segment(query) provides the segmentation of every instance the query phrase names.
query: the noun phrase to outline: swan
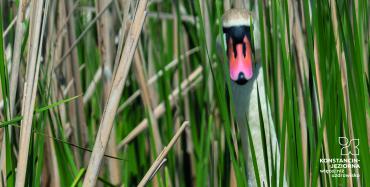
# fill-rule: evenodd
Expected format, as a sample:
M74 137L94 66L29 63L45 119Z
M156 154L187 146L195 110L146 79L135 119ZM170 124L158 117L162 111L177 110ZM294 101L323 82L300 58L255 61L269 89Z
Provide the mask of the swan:
M255 175L253 166L252 157L248 140L247 124L249 127L252 141L255 152L260 181L261 186L267 186L272 179L272 167L274 166L278 174L279 168L280 156L279 147L269 105L265 93L265 87L263 77L263 71L260 63L254 62L255 52L260 51L260 43L259 39L260 34L258 28L258 20L254 19L253 13L243 9L238 9L234 8L226 11L222 17L222 26L223 34L222 38L226 51L228 72L227 81L230 81L230 86L234 110L234 117L238 127L242 145L242 149L245 161L249 186L257 186L258 182ZM261 133L261 120L263 120L264 130L266 141L269 173L267 173L264 157L263 143ZM258 104L258 94L262 113L262 119L260 119ZM271 181L279 185L279 175L276 174L277 181ZM285 178L284 180L284 186L286 186ZM252 41L254 45L254 50L253 48ZM272 148L272 153L270 147Z

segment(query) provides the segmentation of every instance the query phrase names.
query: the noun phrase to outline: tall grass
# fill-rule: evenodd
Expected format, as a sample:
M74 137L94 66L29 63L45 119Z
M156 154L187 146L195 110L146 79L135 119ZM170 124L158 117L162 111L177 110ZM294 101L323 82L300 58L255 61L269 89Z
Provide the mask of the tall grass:
M0 2L0 44L1 115L0 132L1 147L0 174L2 186L14 186L20 173L25 175L25 184L29 186L82 186L84 179L93 174L99 186L132 186L148 182L152 186L246 186L248 181L241 147L239 131L233 120L233 109L229 101L230 90L225 55L217 49L217 37L222 33L221 18L224 11L230 6L246 7L254 12L253 26L259 27L261 38L255 57L263 67L266 95L269 101L280 148L280 160L273 160L273 167L280 163L280 171L275 168L266 168L271 177L267 184L271 186L282 186L285 178L289 186L370 186L370 167L369 146L370 142L369 67L369 3L365 0L350 1L340 0L301 1L287 0L256 1L228 0L176 0L148 1L145 21L137 45L133 42L131 54L121 56L127 43L134 39L129 34L140 0L88 0L44 1L43 17L31 18L35 13L28 12L36 1L15 1L5 0ZM36 44L37 36L39 40L40 67L35 95L31 100L36 106L23 104L27 66L31 61L27 56L34 55L30 44ZM358 158L360 169L344 169L344 174L359 174L359 177L336 177L321 171L333 166L322 161L327 158ZM114 103L119 109L107 120L113 124L105 133L98 135L99 128L106 128L108 123L101 123L106 105L111 98L110 93L120 91L113 82L115 77L123 76L128 70L127 79L122 81L123 91ZM19 157L22 116L26 109L30 112L27 119L31 119L29 142L29 152L23 157ZM359 155L341 155L340 137L359 140ZM104 145L98 149L101 156L96 162L95 175L88 164L94 147L100 140ZM34 33L32 19L44 20L44 32ZM25 171L19 169L20 159L26 159ZM254 154L255 147L249 146L253 158L267 156ZM352 144L344 151L354 153L356 146ZM184 121L189 121L189 127L179 128ZM17 15L21 24L11 24ZM179 139L175 145L172 140L177 132ZM272 148L266 146L266 139L262 146L265 151ZM260 173L254 163L255 172L258 179ZM127 65L120 68L120 60ZM166 155L159 155L164 148ZM281 184L276 184L278 176ZM250 143L254 139L249 135ZM171 147L162 147L170 143Z

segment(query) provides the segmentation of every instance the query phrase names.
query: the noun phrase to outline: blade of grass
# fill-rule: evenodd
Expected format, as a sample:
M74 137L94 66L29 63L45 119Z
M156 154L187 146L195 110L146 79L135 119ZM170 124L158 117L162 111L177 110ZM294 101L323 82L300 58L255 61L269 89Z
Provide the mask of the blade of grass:
M257 163L257 159L255 154L255 150L252 136L250 132L250 128L248 122L248 120L246 120L247 122L246 127L247 125L248 140L251 152L252 161L253 165L253 170L254 168L255 175L257 186L261 187L261 183L260 176Z
M1 157L0 161L1 177L3 186L8 185L14 185L14 169L13 162L11 158L13 157L11 149L10 129L6 128L5 129L2 134ZM9 97L9 85L7 68L7 64L5 60L4 46L3 33L3 21L4 20L0 19L0 70L1 90L1 94L3 99L4 105L4 110L5 116L4 114L5 119L9 119L10 115L9 110L10 110ZM0 7L0 16L2 13L3 7ZM12 173L10 177L8 177L8 173Z
M72 187L76 187L81 180L86 171L86 169L85 168L81 168L79 172L78 173L78 174L74 180L71 186Z

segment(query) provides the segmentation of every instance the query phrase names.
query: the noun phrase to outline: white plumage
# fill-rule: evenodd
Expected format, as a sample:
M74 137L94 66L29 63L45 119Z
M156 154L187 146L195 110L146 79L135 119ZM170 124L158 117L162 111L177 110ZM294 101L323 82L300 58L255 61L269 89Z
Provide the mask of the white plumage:
M262 142L260 120L258 105L257 87L258 87L259 97L260 101L266 140L269 166L269 171L272 171L272 165L275 160L279 163L280 159L280 155L274 126L271 115L269 106L265 96L265 92L262 68L258 65L256 65L254 78L244 85L239 85L231 81L231 88L233 104L235 108L235 119L239 129L240 136L242 140L243 153L246 158L248 177L250 186L256 186L256 176L254 175L254 171L252 163L251 151L249 147L247 128L247 119L252 138L261 182L267 185L267 180L268 180L265 166ZM270 149L270 141L272 144L272 150L274 154L271 154ZM277 157L275 159L275 151ZM270 177L273 175L270 172Z
M267 186L269 180L271 182L272 170L273 166L278 173L275 174L279 180L278 174L280 169L280 154L279 147L268 101L265 92L265 88L263 75L263 71L261 65L258 61L253 63L253 77L244 84L240 84L230 79L231 83L231 89L235 120L238 126L240 135L242 142L242 147L247 165L248 182L250 186L256 186L257 184L256 178L254 171L251 153L248 140L247 124L249 124L249 128L255 151L260 179L263 186ZM253 35L255 51L260 51L260 34L258 28L258 20L252 19L253 14L243 9L231 9L226 11L223 17L223 28L228 28L244 26L250 26L251 20L253 24ZM263 120L264 128L264 132L266 140L267 150L269 176L267 175L264 157L263 143L261 135L261 131L260 120ZM262 114L262 119L260 119L258 104L258 93L260 101ZM272 181L274 183L279 183L279 181ZM285 178L283 185L286 186ZM258 54L254 54L255 56L259 56ZM224 36L224 42L226 37Z

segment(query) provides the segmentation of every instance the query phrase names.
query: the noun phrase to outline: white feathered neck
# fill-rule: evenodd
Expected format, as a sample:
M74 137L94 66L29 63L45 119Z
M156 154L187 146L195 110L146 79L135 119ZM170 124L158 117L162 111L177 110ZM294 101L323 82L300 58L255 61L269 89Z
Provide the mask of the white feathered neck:
M239 85L232 81L231 80L231 85L232 99L234 104L235 110L236 115L235 115L237 123L245 124L246 117L248 117L249 121L258 121L259 114L258 113L258 106L257 87L258 85L258 89L260 97L261 107L262 111L267 110L265 95L265 90L263 76L263 71L261 65L258 63L254 68L254 75L252 79L248 81L245 85Z

